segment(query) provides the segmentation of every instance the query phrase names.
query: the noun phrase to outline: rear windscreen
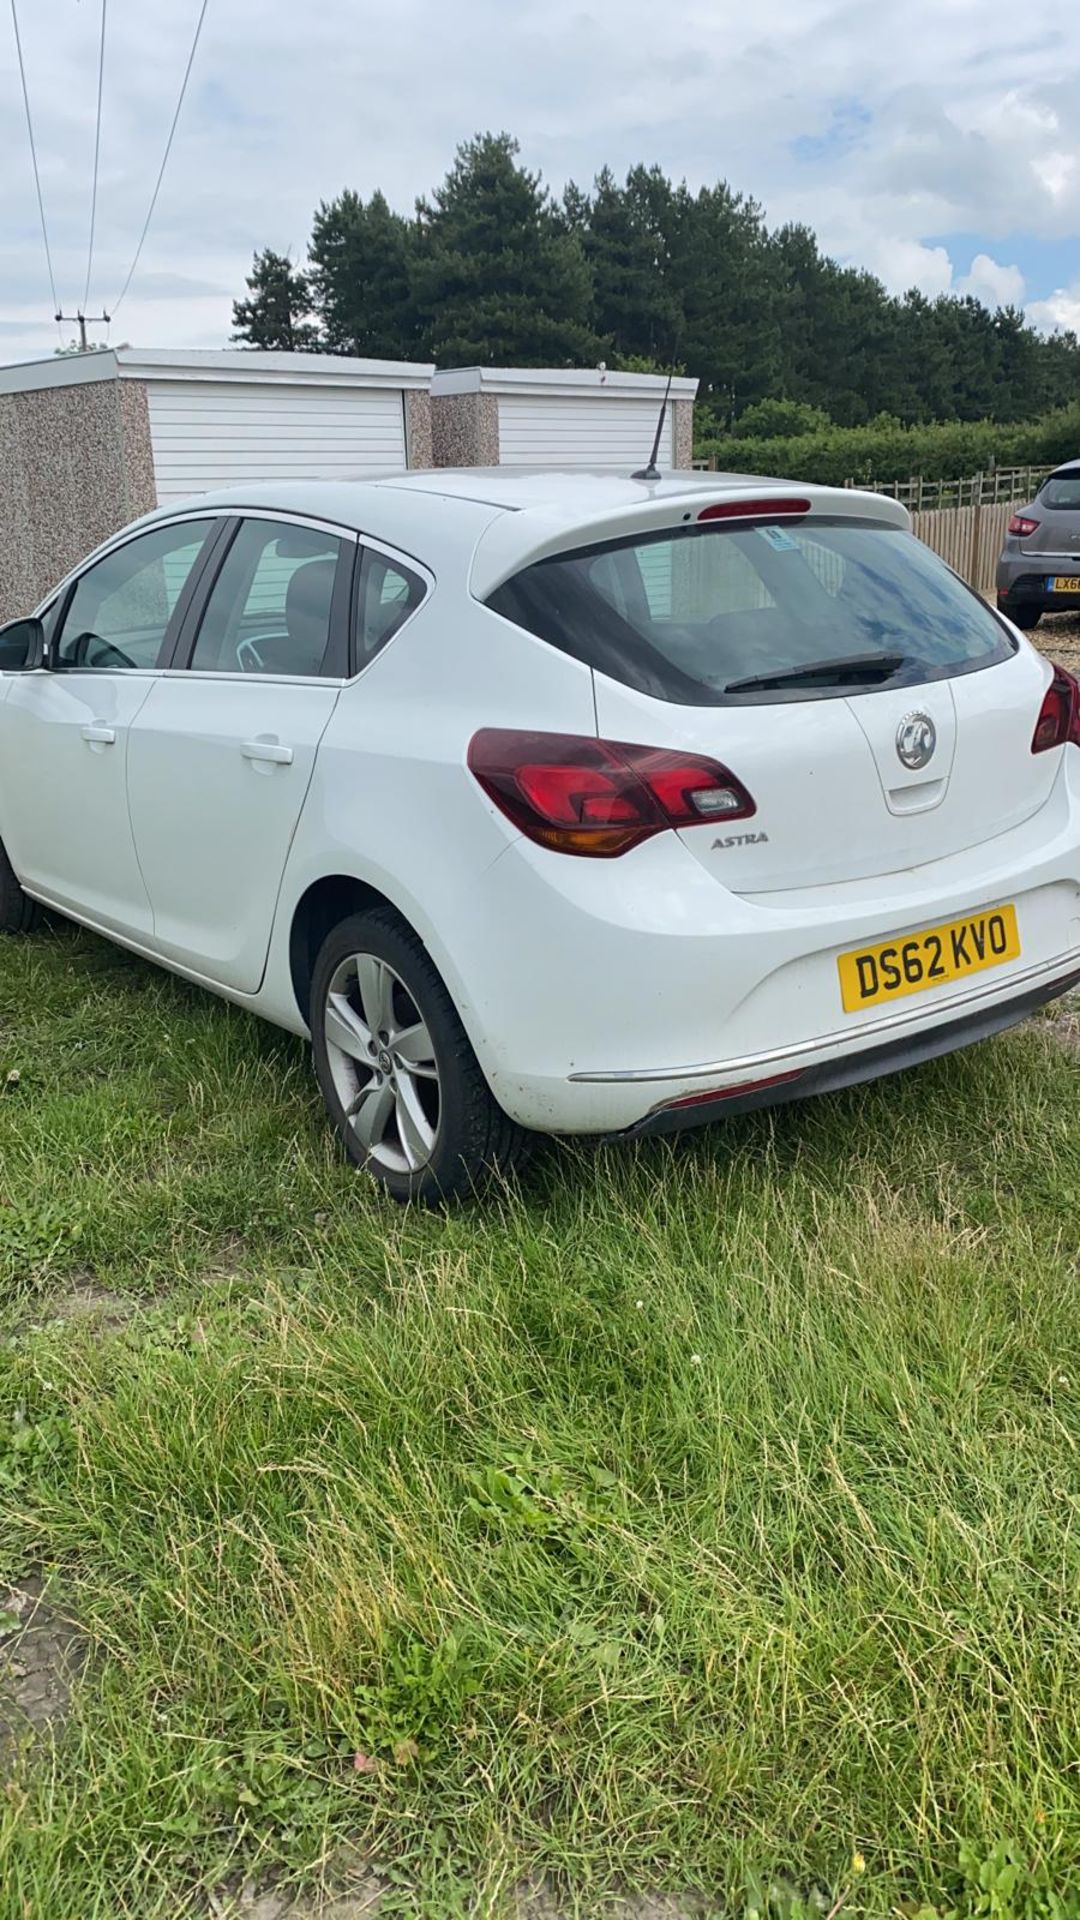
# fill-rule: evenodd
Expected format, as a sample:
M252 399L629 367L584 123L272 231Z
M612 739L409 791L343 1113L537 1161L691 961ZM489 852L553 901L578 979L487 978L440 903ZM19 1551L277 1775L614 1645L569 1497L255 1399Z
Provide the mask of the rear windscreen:
M1080 473L1051 477L1045 484L1041 492L1040 499L1048 508L1063 510L1080 510Z
M492 610L613 678L661 699L688 704L719 704L819 698L950 677L1003 661L1015 650L1009 635L986 606L924 545L902 530L861 522L817 520L746 527L683 527L584 548L539 561L502 585L486 602Z

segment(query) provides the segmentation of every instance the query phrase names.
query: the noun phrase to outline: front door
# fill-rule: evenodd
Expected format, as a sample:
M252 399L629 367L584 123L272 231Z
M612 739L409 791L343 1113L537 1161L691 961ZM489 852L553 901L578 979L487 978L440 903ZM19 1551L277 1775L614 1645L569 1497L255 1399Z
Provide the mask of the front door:
M335 705L345 665L345 630L356 541L312 525L251 516L240 524L203 612L189 665L157 679L132 726L128 758L129 799L138 859L153 906L155 947L162 953L221 985L251 994L261 983L282 873L312 775L317 748Z
M50 669L12 677L7 697L0 705L0 833L17 875L32 892L105 928L141 938L152 931L151 906L138 863L127 803L125 763L130 729L155 684L158 663L171 639L183 592L203 551L212 522L206 519L169 523L131 538L89 566L66 596Z

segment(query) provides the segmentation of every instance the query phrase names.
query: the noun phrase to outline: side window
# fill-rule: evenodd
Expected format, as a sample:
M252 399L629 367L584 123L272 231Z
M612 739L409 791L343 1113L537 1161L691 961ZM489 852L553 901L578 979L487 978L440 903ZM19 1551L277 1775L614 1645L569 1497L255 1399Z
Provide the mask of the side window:
M357 621L357 671L361 670L393 636L425 596L426 588L423 579L400 562L371 549L366 549L362 561Z
M57 657L59 666L105 669L153 668L156 664L177 602L206 542L212 521L189 521L160 527L135 537L94 564L80 577L62 622Z
M243 522L236 534L207 603L190 664L193 669L208 672L240 672L298 676L318 676L329 644L332 602L345 542L326 531L254 519Z

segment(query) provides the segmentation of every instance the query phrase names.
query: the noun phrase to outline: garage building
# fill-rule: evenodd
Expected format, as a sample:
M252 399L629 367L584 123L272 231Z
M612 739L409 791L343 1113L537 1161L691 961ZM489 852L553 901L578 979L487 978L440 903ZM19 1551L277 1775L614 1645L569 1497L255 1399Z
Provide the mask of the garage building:
M543 369L478 367L437 371L432 382L434 455L437 466L461 465L578 468L631 472L647 464L667 383L665 376L594 369ZM674 377L657 459L663 469L688 468L692 465L693 407L698 384L696 378Z
M431 366L304 353L236 350L172 352L119 348L0 367L0 620L28 611L88 550L137 515L185 495L246 483L343 477L431 464Z

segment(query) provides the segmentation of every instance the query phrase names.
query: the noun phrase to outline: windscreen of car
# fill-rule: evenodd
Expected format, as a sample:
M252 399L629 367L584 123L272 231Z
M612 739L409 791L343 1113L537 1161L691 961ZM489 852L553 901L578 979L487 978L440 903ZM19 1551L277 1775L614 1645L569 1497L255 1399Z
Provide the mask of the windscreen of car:
M616 680L669 702L704 705L813 699L953 677L1006 660L1016 649L1008 632L984 604L929 550L904 530L863 522L818 520L744 527L682 527L574 550L539 561L504 583L486 601L490 609Z
M1042 502L1050 509L1069 510L1080 510L1080 473L1064 475L1053 476L1045 483L1040 496Z

